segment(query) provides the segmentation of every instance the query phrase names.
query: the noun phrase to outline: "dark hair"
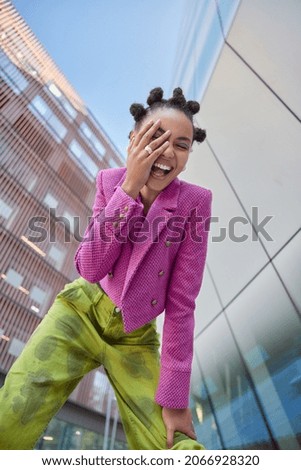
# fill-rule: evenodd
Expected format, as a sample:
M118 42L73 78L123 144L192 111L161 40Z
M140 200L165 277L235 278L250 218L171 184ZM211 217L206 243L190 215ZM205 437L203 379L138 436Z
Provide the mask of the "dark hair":
M186 101L182 89L178 87L174 89L172 97L169 100L163 99L163 90L159 86L150 91L147 101L148 107L145 108L141 103L133 103L130 107L130 112L134 118L136 125L140 123L144 117L152 111L161 108L170 108L178 110L184 113L192 123L193 127L193 141L202 142L206 139L206 131L200 128L194 126L193 119L193 115L199 111L200 107L199 103L196 101Z

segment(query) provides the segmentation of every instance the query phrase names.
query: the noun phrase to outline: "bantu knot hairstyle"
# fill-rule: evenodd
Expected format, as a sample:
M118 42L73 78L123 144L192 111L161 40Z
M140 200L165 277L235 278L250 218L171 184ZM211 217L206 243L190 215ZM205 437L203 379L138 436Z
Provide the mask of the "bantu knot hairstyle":
M172 108L183 112L190 120L193 124L193 115L199 112L200 106L197 101L186 101L185 97L181 88L178 87L173 90L173 95L169 100L163 99L163 90L159 86L150 91L147 101L148 107L145 108L141 103L133 103L130 107L130 112L134 118L136 125L140 123L144 117L156 109L161 108ZM204 141L206 137L206 131L193 125L193 140L194 140L200 143Z

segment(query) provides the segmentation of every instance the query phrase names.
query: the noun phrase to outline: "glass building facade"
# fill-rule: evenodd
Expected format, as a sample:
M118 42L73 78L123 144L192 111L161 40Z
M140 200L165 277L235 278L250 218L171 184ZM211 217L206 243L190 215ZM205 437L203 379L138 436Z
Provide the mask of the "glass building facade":
M4 381L5 375L48 310L59 290L78 276L74 266L74 255L91 215L95 192L95 178L99 169L115 166L124 166L124 159L100 125L17 12L10 1L0 0L0 190L0 226L1 246L0 269L0 384ZM95 448L126 447L125 438L110 385L104 371L100 368L87 375L73 392L69 400L49 426L39 443L37 448Z
M176 60L173 86L182 86L189 99L198 99L202 105L195 121L207 130L207 138L204 144L195 147L183 178L211 189L213 193L211 231L202 290L197 300L194 362L191 389L191 401L198 438L209 449L301 449L301 443L301 229L300 209L301 191L300 179L301 167L300 153L301 143L301 62L297 60L301 38L301 3L296 1L266 0L192 0L184 22Z

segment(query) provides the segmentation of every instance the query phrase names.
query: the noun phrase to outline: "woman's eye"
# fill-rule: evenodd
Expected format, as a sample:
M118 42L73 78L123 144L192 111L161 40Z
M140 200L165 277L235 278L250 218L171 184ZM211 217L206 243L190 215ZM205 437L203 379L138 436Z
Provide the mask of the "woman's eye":
M178 144L178 147L183 150L188 150L188 146L186 145L184 145Z

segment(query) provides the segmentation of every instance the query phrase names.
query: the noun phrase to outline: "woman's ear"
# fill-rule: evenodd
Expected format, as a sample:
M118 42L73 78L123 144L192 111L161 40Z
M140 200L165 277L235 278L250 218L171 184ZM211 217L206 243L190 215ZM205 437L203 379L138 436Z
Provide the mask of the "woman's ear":
M128 136L130 140L128 145L126 149L127 153L128 153L135 138L135 132L133 129L129 134L129 136Z
M133 129L131 132L130 130L129 137L130 141L135 137L135 133Z

